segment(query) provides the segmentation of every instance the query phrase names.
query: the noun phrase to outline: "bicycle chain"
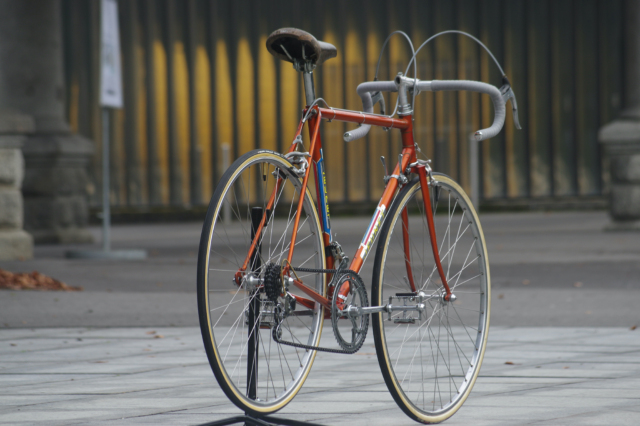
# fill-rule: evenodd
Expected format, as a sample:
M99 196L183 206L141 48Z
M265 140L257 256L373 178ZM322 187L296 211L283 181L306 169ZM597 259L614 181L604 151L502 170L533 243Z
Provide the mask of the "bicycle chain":
M309 345L281 340L278 336L278 331L280 328L281 323L278 323L277 327L273 327L272 336L275 342L281 344L298 348L332 353L345 354L352 354L358 351L360 347L355 348L352 350L347 350L327 348ZM357 275L354 271L342 269L341 270L331 269L303 268L291 268L297 272L322 273L328 273L349 272Z
M355 350L351 351L336 349L327 348L316 346L302 344L280 340L277 336L277 330L278 329L274 328L272 333L274 341L277 343L285 345L303 349L313 350L332 353L345 354L352 354L356 352L359 348Z

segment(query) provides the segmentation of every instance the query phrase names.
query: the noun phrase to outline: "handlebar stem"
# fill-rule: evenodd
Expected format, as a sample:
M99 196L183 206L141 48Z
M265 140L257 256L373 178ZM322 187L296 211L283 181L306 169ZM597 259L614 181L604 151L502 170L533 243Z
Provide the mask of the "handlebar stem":
M413 112L412 107L408 100L407 95L407 88L408 86L406 77L404 77L402 72L399 72L394 81L397 86L398 90L398 115L401 116L411 115ZM413 84L410 85L413 86Z

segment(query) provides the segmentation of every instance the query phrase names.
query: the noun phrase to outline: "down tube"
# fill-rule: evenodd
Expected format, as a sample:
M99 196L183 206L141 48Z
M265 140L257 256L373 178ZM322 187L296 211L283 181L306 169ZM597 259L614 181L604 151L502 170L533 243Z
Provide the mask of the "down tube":
M320 148L320 158L316 164L316 174L317 194L320 205L320 210L322 218L323 230L329 237L329 242L332 242L332 238L328 200L326 184L326 176L324 166L323 150Z

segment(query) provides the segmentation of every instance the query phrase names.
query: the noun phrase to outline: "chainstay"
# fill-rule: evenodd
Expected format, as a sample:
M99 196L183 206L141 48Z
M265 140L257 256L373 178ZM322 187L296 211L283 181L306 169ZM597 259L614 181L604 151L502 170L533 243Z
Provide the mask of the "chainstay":
M350 272L355 274L355 271L348 269L328 269L306 268L297 268L291 267L294 271L298 272L319 273L343 273Z
M343 354L352 354L356 352L360 349L359 347L354 350L347 350L327 348L317 346L307 345L299 343L285 341L278 338L276 333L274 332L272 336L275 342L281 344L298 348L332 353ZM357 275L354 271L345 269L339 269L341 270L333 269L305 268L296 268L292 267L293 270L297 272L320 273L330 273L334 274L339 272L341 273L345 272L349 272L353 273Z

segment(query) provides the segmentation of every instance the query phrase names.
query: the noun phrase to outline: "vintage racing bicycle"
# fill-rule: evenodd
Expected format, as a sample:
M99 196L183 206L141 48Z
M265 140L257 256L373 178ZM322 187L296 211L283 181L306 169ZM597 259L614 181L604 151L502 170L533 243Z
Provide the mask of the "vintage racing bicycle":
M313 69L337 54L336 48L299 29L282 28L269 35L266 48L277 58L290 62L303 76L306 106L293 141L285 155L260 148L241 155L222 176L209 205L199 247L197 277L199 317L206 353L217 381L230 400L247 413L258 416L273 413L288 404L304 384L318 351L352 354L360 350L368 333L370 318L378 361L388 388L400 408L412 419L425 423L441 422L456 412L468 396L478 376L487 342L490 313L490 273L485 241L476 210L460 185L448 176L433 171L429 161L422 156L413 134L413 101L420 92L468 90L490 95L495 112L492 126L474 133L478 142L495 136L505 123L506 103L510 99L518 129L516 101L505 75L501 88L477 81L419 81L415 76L415 51L412 59L414 78L400 72L392 81L362 82L356 89L363 101L364 113L330 107L314 93ZM359 127L344 134L345 143L364 137L373 125L401 132L402 148L395 169L384 177L386 187L357 251L350 259L343 251L331 230L320 125L323 120L356 123ZM370 295L358 273L377 240ZM391 115L385 115L383 92L397 92L396 109ZM320 345L324 325L329 323L337 344L328 348ZM307 126L309 138L306 148L301 134ZM380 103L381 114L374 114L374 105Z

